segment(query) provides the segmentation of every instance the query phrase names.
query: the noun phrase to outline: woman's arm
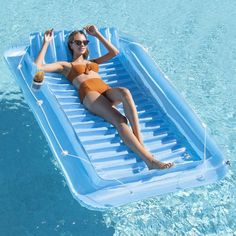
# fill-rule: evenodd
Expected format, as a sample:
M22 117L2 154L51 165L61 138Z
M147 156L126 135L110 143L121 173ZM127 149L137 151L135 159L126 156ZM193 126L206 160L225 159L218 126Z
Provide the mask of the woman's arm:
M53 38L53 29L49 30L47 30L44 35L44 40L43 45L35 61L35 65L36 64L38 69L47 72L63 72L64 68L65 65L69 63L65 62L63 62L61 61L53 63L47 64L43 64L43 61L48 47Z
M119 54L119 50L113 45L105 38L103 36L98 30L95 25L89 25L83 28L87 31L87 33L98 38L103 44L107 49L108 51L108 53L98 58L91 60L99 64L103 63L104 62L109 60Z

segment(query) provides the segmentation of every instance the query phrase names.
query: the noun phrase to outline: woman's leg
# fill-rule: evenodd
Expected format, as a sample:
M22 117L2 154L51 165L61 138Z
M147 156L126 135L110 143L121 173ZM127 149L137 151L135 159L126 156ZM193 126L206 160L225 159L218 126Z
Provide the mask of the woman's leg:
M90 111L95 114L103 118L110 123L114 125L117 129L119 134L126 145L130 147L130 149L139 155L139 157L145 161L149 169L161 169L170 168L172 165L172 163L165 163L158 161L154 159L152 154L142 146L127 124L127 120L125 116L124 116L116 109L112 105L107 98L95 91L90 91L85 97L83 101L84 106Z
M138 116L137 112L132 96L130 92L127 88L121 87L117 87L119 88L112 88L108 90L107 90L105 94L108 99L112 101L114 105L116 105L122 102L123 104L124 112L129 121L134 134L142 145L144 146L143 140L141 134L139 126Z

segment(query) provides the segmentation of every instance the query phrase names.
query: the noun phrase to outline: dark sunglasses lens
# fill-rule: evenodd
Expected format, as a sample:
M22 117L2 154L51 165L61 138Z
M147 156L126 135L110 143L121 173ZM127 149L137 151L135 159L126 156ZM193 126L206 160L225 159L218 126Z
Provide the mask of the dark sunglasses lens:
M87 40L82 41L78 40L73 41L79 46L82 45L82 42L85 46L88 45L89 41Z
M84 40L86 41L83 41L83 43L85 46L88 45L89 41L88 40Z

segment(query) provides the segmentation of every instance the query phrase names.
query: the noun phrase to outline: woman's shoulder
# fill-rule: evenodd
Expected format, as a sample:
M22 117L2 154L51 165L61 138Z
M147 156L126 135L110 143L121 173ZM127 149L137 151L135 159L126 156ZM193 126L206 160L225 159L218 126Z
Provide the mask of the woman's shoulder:
M92 59L87 62L94 63L98 64L96 60L97 59Z
M64 61L60 61L56 62L58 63L65 67L71 67L72 62Z
M61 71L62 74L67 75L70 71L72 67L72 62L64 61L58 61L57 63L61 66L62 70Z

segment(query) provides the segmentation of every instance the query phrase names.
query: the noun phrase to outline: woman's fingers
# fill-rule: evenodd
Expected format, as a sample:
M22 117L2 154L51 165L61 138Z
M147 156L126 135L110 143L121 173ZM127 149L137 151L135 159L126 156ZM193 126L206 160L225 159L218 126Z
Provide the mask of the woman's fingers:
M52 28L48 30L44 33L47 35L49 34L51 36L54 29Z
M53 30L53 29L52 27L49 31L50 36L52 36Z
M53 36L53 30L55 29L52 28L48 30L47 30L44 35L44 39L46 42L50 42L52 40Z
M83 27L87 32L88 33L95 33L96 29L95 25L85 25L87 26Z
M89 34L90 30L89 27L90 29L90 25L86 25L88 26L85 26L86 33L87 31Z

